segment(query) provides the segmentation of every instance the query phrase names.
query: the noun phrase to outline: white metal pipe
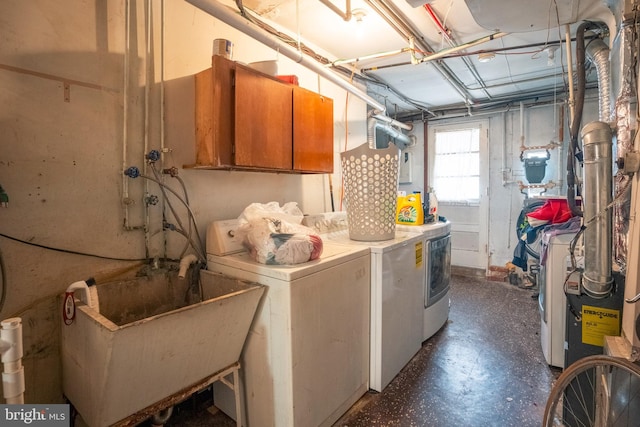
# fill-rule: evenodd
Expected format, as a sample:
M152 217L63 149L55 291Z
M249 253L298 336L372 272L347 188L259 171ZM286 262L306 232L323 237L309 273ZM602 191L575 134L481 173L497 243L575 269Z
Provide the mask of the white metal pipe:
M351 17L352 17L351 2L350 0L346 0L345 9L344 13L343 11L342 11L332 3L328 0L320 0L321 2L322 3L330 9L341 17L345 21L350 21Z
M437 59L441 58L455 52L466 49L470 47L503 37L509 34L504 32L498 32L467 43L450 48L441 50L435 53L426 56L421 59L421 62L426 62Z
M145 60L145 76L144 99L144 114L143 157L149 153L150 114L150 108L151 74L155 64L150 61L155 61L155 57L152 53L153 23L153 13L152 0L147 0L146 21L147 28L146 37ZM148 203L143 203L144 218L144 230L145 248L148 254L150 250L150 211ZM149 182L145 180L143 184L145 200L149 196L150 192L149 187ZM143 172L146 176L148 172L148 164L145 160L143 164Z
M25 385L24 376L24 369L21 362L23 355L22 329L21 318L8 318L1 322L0 337L0 344L1 360L3 364L2 380L3 384L3 394L7 404L24 404L24 398Z
M373 117L378 120L384 122L391 124L402 129L408 130L409 131L413 130L413 125L410 123L406 124L393 119L383 114L383 112L379 111L373 111L372 116Z
M382 130L393 138L394 138L401 144L396 144L400 149L404 149L411 144L411 136L404 134L401 130L394 128L388 123L380 123L375 116L370 116L367 123L367 142L369 147L376 150L376 140L375 133L378 128Z
M130 12L130 0L125 1L125 42L123 64L123 133L122 170L125 170L128 166L127 154L128 138L128 89L130 38L130 27L131 23ZM124 228L129 230L129 206L128 199L129 195L128 186L128 177L122 176L122 192L124 223Z
M520 102L520 149L522 153L525 149L525 136L524 127L525 129L524 122L524 106L523 102Z
M303 53L278 39L256 25L247 20L243 19L239 14L215 0L185 0L188 2L212 16L222 21L249 36L284 55L303 66L313 71L362 100L375 109L385 113L386 107L333 72L327 69L316 61L304 56Z
M573 70L572 58L571 39L571 32L570 25L566 23L565 28L565 45L567 57L568 74L569 86L569 106L570 112L569 123L573 123L574 111L574 93Z
M345 64L349 64L372 59L378 59L396 55L407 52L413 52L414 50L410 47L408 48L403 48L395 50L384 52L372 54L354 58L336 60L326 66L335 66Z

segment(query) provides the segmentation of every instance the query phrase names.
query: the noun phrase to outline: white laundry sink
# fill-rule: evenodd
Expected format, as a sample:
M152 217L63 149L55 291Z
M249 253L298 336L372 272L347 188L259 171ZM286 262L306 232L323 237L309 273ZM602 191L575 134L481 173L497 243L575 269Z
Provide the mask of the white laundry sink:
M202 301L187 304L188 280L180 280L175 273L150 274L150 276L97 285L99 312L77 300L76 318L71 325L62 325L63 392L87 424L93 427L107 426L124 419L217 373L238 361L250 326L264 289L262 285L231 278L221 274L201 270Z

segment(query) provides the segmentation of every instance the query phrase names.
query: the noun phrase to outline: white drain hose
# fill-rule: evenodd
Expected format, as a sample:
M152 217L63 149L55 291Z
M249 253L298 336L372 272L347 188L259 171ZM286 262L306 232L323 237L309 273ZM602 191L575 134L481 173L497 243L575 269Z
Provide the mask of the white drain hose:
M0 337L0 345L1 361L3 364L2 381L3 385L3 393L7 404L24 404L24 398L25 385L24 376L24 370L21 360L23 356L22 329L21 318L10 318L1 322Z

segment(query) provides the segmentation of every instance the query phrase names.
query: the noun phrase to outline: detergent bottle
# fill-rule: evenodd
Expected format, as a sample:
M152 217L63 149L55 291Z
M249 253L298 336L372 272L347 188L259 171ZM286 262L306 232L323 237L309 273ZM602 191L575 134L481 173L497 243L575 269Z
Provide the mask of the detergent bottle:
M425 206L425 223L430 223L438 221L438 202L434 192L432 191L427 194Z
M424 211L419 191L411 194L398 196L396 211L396 223L406 225L422 225L424 222Z

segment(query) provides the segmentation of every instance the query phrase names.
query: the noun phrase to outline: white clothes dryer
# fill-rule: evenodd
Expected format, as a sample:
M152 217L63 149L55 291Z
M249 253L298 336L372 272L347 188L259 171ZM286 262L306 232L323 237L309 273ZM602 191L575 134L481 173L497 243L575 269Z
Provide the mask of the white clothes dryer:
M422 233L397 231L393 239L381 241L358 241L350 239L347 225L345 212L314 215L306 221L307 225L313 226L320 231L324 242L358 248L368 248L371 254L370 333L370 366L369 387L376 391L382 391L421 348L422 340L424 285L425 276L424 272L423 243L424 239Z
M241 359L247 425L251 427L274 426L290 427L301 426L331 426L369 389L369 306L370 260L368 248L332 244L324 241L320 259L297 265L266 265L255 262L246 251L218 256L209 252L228 253L224 240L234 240L227 232L234 228L233 221L223 221L220 227L210 226L207 235L207 269L267 286L259 307L247 338ZM230 416L235 415L235 404L230 390L223 385L214 389L214 404ZM236 249L239 242L227 242Z
M423 341L428 339L441 329L448 319L450 308L450 300L449 295L451 271L451 243L450 232L451 226L450 221L438 222L421 225L397 225L397 230L422 233L424 240L423 246L424 270L425 277L424 286Z

